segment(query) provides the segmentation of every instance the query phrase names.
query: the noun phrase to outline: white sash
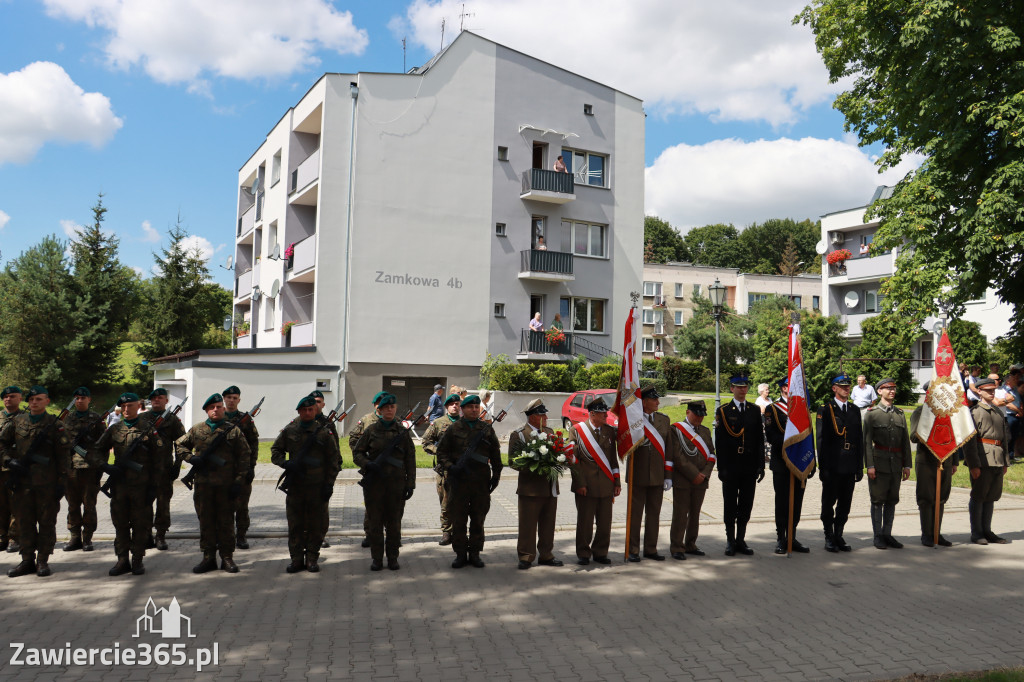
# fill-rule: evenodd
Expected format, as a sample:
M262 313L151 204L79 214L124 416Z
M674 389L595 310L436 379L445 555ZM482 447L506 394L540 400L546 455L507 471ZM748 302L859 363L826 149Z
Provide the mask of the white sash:
M672 426L678 430L682 437L704 455L707 462L716 462L717 458L703 439L687 421L673 423Z
M607 456L599 444L596 436L593 432L588 422L580 422L572 426L585 450L606 476L613 481L618 477L619 473L618 467L611 464Z
M662 458L665 469L671 471L673 462L666 460L664 440L653 426L653 416L650 422L644 414L643 424L645 436L652 446L659 454Z

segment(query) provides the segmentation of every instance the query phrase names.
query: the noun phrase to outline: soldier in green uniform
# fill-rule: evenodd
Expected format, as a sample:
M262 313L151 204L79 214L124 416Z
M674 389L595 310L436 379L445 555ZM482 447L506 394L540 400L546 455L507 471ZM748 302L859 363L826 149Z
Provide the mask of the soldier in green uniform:
M34 385L27 394L29 410L6 422L0 433L0 451L16 488L13 498L14 510L19 523L21 563L8 572L9 577L17 577L34 572L41 577L52 575L48 563L56 542L56 522L60 500L64 495L70 463L69 444L62 422L45 411L50 401L46 388Z
M225 419L223 397L215 392L202 404L208 419L195 425L175 443L176 456L197 469L193 496L200 527L200 548L203 553L203 560L192 569L194 573L205 573L217 568L216 554L219 549L221 560L221 570L235 574L239 570L232 557L235 544L234 531L234 501L239 496L249 463L249 448L241 431Z
M449 427L437 448L438 465L445 471L449 482L448 512L452 527L452 546L457 558L452 563L452 568L461 568L468 563L481 569L485 565L480 556L485 540L484 525L490 502L490 494L499 484L502 467L500 445L492 427L480 420L481 404L478 396L468 396L461 401L462 418ZM469 523L469 532L467 540L467 519Z
M9 484L10 477L5 458L0 450L0 500L0 551L6 550L11 553L20 553L19 531L13 505L13 492ZM12 385L3 389L0 393L5 408L0 411L0 432L8 422L13 420L17 415L21 414L20 405L22 401L22 393L20 388Z
M871 503L871 516L874 535L874 546L879 549L902 548L902 544L892 537L892 527L896 505L899 500L900 482L909 479L912 463L911 446L905 417L902 411L893 404L896 390L895 379L885 378L876 383L875 388L880 400L873 406L868 408L863 420L864 457Z
M640 563L640 532L642 519L646 515L644 527L643 558L662 562L666 558L656 552L660 528L660 515L664 492L672 487L672 469L675 440L670 440L671 419L658 411L660 397L654 387L648 387L641 392L644 426L651 431L648 436L635 448L630 456L634 460L627 465L626 480L632 491L629 502L631 507L629 535L628 562Z
M443 403L445 414L432 421L422 438L421 443L425 452L434 456L435 485L440 505L440 523L442 534L439 544L443 546L451 544L451 524L448 514L447 507L448 487L444 470L439 467L437 461L437 446L448 427L457 422L460 416L459 399L458 394L450 394Z
M978 434L964 445L965 461L970 470L971 480L971 494L969 506L972 543L983 545L991 543L1006 545L1009 541L994 534L991 529L994 505L1001 497L1004 476L1007 471L1010 433L1003 411L994 405L995 380L987 377L974 383L974 389L981 399L971 410Z
M338 464L337 469L339 472L342 467L342 460L339 443L339 435L336 427L333 421L328 420L326 415L323 414L325 403L324 397L322 392L318 390L314 390L309 395L314 398L316 405L316 421L324 426L332 438L337 459ZM327 539L326 534L329 528L330 518L329 498L323 503L322 513L324 517L323 527L324 529L324 534L321 545L324 549L330 547L330 543ZM330 482L332 486L335 484L337 473L333 477ZM364 530L366 525L364 517Z
M157 433L158 438L154 442L155 456L165 461L161 468L166 474L157 480L156 510L153 519L155 536L151 535L147 547L163 551L168 549L165 536L170 524L170 504L173 493L173 484L177 477L177 470L171 470L175 462L174 443L187 432L177 415L168 414L167 418L161 423ZM153 390L148 396L150 403L150 410L140 414L143 427L149 430L167 409L169 398L167 390L161 387Z
M289 536L288 543L291 562L286 570L289 574L304 570L319 572L318 558L326 527L322 508L333 492L333 483L339 471L339 457L337 453L337 441L326 427L318 421L316 400L309 394L300 400L296 407L298 418L290 422L278 435L271 447L272 463L286 470L289 475L286 503L286 512Z
M97 512L96 507L102 470L89 464L86 457L88 449L104 433L105 425L100 415L90 409L91 397L89 389L83 386L74 391L75 411L69 413L65 420L65 428L69 441L74 444L77 440L80 451L71 450L72 464L69 474L66 495L68 505L67 525L70 536L63 551L93 550L92 537L97 527Z
M356 425L348 435L350 449L354 450L355 445L367 427L379 418L376 409L381 397L386 393L380 390L373 398L372 403L374 410L360 418ZM362 548L370 548L368 519L364 508L364 519L363 523L364 531L364 538L361 544Z
M538 565L561 567L565 564L552 555L559 488L558 483L518 465L514 461L531 442L543 436L553 442L555 433L547 426L547 410L540 398L529 402L524 411L527 421L525 425L510 434L508 450L509 467L519 472L517 489L518 505L518 534L517 551L519 559L518 570L529 570L534 559L538 558Z
M167 479L168 463L160 436L152 431L152 422L144 420L139 411L141 407L139 396L133 393L123 393L118 400L118 406L122 408L122 419L103 432L90 451L90 465L108 474L112 490L110 512L115 531L114 547L118 562L109 570L109 575L117 576L130 572L134 575L145 574L143 561L152 525L153 503L157 496L160 482ZM111 448L115 457L113 465L108 462Z
M934 537L935 511L935 481L940 466L942 470L939 516L940 532L938 539L939 546L948 547L954 544L941 535L941 524L944 513L944 506L950 494L952 477L958 467L957 463L962 456L962 448L953 452L940 464L937 458L920 441L916 434L924 405L919 405L911 415L910 436L911 441L918 443L915 460L916 484L916 497L920 514L922 534L921 541L924 546L933 547L935 543ZM926 382L922 388L927 392L930 382Z
M404 502L411 498L415 488L416 478L415 449L409 431L396 419L397 405L395 395L386 394L380 398L377 410L379 418L365 430L353 450L353 460L364 471L362 485L371 546L371 571L382 570L382 559L386 552L389 570L399 570L398 562Z
M241 492L236 499L235 516L236 542L236 549L248 549L249 545L245 536L250 526L249 504L259 451L259 433L252 419L248 419L239 427L249 448L249 459L242 486ZM226 388L222 393L225 405L225 419L237 423L241 415L238 409L240 398L240 390L237 386L233 385Z

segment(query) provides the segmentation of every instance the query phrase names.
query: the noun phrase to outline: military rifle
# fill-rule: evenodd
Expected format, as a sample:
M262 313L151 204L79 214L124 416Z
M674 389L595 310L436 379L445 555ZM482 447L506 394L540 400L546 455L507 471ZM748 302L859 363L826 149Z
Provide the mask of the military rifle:
M278 480L276 485L277 489L287 494L290 488L304 473L308 464L307 457L315 444L317 435L328 425L334 422L343 420L357 407L355 402L350 407L339 413L339 409L343 408L344 396L329 414L324 422L318 422L316 427L306 439L297 452L291 454L286 463L295 462L294 469L285 468Z
M126 467L137 473L143 471L143 466L131 458L135 451L145 439L145 432L130 443L125 452L120 456L115 455L114 466L118 468ZM155 420L147 431L154 436L159 436L158 430L169 417L177 415L188 401L188 396L183 401L173 408L168 408ZM111 497L118 475L109 476L99 491L108 497Z
M457 462L451 467L450 472L454 478L460 478L468 468L470 460L485 464L489 461L487 457L480 455L475 452L477 447L487 433L487 429L483 429L475 436ZM510 401L509 405L494 416L494 422L499 423L505 418L512 406L514 401ZM445 436L450 432L446 429Z
M240 428L250 421L259 411L265 399L264 395L252 409L239 416L236 420L227 422L217 429L217 434L200 455L189 460L191 469L181 481L189 491L194 488L194 480L198 470L210 464L218 468L226 464L225 460L215 454L233 428ZM172 468L172 473L180 472L182 458L176 458Z
M422 401L419 401L400 422L411 422L407 427L400 427L400 431L380 452L371 462L374 466L364 468L363 477L357 484L364 486L367 481L371 481L377 477L386 463L398 467L403 466L403 462L392 457L391 454L405 435L410 432L428 416L426 412L412 419Z
M75 402L73 398L69 403L59 414L56 419L45 426L33 439L24 455L17 458L11 458L8 466L12 475L7 486L13 491L20 488L23 479L28 475L31 464L39 464L44 465L49 464L50 458L37 452L48 438L50 431L58 422L62 422L69 413Z
M84 428L79 433L72 442L72 450L77 454L84 458L88 455L88 451L87 447L93 443L85 443L94 427L100 424L105 424L106 420L109 416L116 409L117 405L116 403L109 408L97 419L90 423Z

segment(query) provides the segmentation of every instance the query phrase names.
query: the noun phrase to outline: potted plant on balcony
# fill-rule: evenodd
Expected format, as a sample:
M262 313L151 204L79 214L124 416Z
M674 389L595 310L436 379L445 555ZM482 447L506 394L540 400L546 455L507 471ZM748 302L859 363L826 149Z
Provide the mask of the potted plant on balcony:
M284 254L286 261L286 269L291 269L293 266L294 252L295 242L289 244L285 250Z
M248 335L250 332L250 322L246 321L247 322L243 322L236 327L236 337Z
M548 344L554 349L560 349L565 343L566 337L562 329L558 327L550 327L545 333L545 337Z
M290 346L290 334L291 330L299 321L288 321L284 322L281 328L281 333L285 340L285 346Z
M846 273L846 267L845 263L852 255L848 249L839 249L828 254L826 258L827 262L833 269L835 274L841 275Z

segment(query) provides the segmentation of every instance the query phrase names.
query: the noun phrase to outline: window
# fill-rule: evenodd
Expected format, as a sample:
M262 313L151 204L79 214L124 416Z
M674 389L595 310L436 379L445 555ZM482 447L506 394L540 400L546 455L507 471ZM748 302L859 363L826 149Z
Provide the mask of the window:
M494 318L505 318L505 303L494 303Z
M759 301L766 300L769 296L769 294L763 293L748 293L748 307Z
M870 313L878 312L878 301L877 290L868 290L864 292L865 312Z
M701 285L698 283L693 285L693 295L698 296L698 298L701 294Z
M813 310L820 310L820 296L814 295L812 298L812 306Z
M587 115L593 115L593 108L591 104L584 104L584 114Z
M576 255L602 258L606 257L606 232L607 226L573 221L563 220L561 225L569 231L573 252Z
M794 295L789 297L792 302L794 303L797 308L802 308L802 296L798 295Z
M508 161L508 148L503 146L498 146L497 151L497 157L499 161Z
M645 281L643 284L644 289L642 294L645 296L656 296L662 294L662 283Z
M654 339L651 337L642 337L642 352L650 353L654 351L655 347L654 343Z
M495 235L502 237L507 237L506 223L495 223Z
M920 357L923 361L921 364L922 367L932 367L934 355L933 352L933 341L930 339L922 339L920 342L920 351L921 353Z
M265 320L264 331L271 331L275 329L276 324L275 320L276 316L275 312L276 308L276 299L267 296L263 298L266 301L265 306Z
M684 324L683 320L684 314L683 316L684 311L680 310L676 310L674 313L674 323L676 326L680 326Z
M607 187L606 174L607 156L565 148L562 151L563 161L567 167L567 171L574 176L575 183L580 184L601 187Z
M644 308L642 312L642 324L659 324L663 322L663 315L664 311L660 309L656 310L649 308Z
M316 379L316 389L321 391L325 391L327 392L331 391L331 379Z
M604 332L604 321L605 301L599 299L573 298L572 303L572 331Z
M572 401L571 401L570 405L574 407L581 407L582 405L584 395L581 393L573 397Z
M546 221L546 217L542 216L531 216L531 248L536 249L543 245L547 250L545 225Z
M272 160L271 183L271 187L275 185L280 181L282 154L279 149L278 152L274 155Z
M684 294L683 293L684 285L681 283L675 283L675 298L683 298Z

